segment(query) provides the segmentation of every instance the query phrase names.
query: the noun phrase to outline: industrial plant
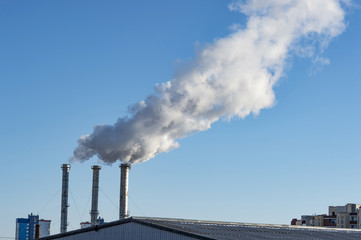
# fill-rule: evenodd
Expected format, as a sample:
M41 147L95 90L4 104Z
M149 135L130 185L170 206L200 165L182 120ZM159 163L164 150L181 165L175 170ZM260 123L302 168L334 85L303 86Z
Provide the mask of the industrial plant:
M30 214L27 219L23 218L16 219L16 240L31 240L35 239L44 240L56 239L61 240L80 240L84 239L99 240L103 239L146 240L152 239L163 240L190 240L195 239L214 240L249 239L247 240L270 239L324 240L329 239L346 240L361 239L361 230L356 229L361 222L359 217L348 219L351 217L358 216L361 206L358 204L348 204L344 206L329 206L329 215L309 216L302 216L301 220L293 219L291 225L251 224L245 223L210 221L182 219L142 217L129 216L128 205L128 181L131 165L127 163L122 163L120 169L119 220L105 223L103 219L99 217L98 203L99 183L99 172L102 168L96 165L92 166L93 173L90 218L90 222L83 222L78 230L67 231L68 221L68 197L70 164L64 164L61 166L62 172L62 184L60 218L60 234L50 235L50 220L39 220L39 216ZM332 228L326 228L325 226L331 227L324 223L331 217L334 220Z

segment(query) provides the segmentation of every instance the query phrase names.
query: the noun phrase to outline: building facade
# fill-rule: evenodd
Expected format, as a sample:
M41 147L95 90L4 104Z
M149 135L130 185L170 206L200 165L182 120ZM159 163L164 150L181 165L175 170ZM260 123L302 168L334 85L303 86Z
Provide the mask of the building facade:
M344 228L361 229L361 204L349 203L343 206L329 206L328 210L328 215L324 214L320 215L305 215L301 216L301 220L292 219L291 225L315 226L319 227L338 228Z
M42 219L40 221L38 215L33 215L32 213L28 215L28 218L17 218L16 221L15 239L18 240L35 240L36 238L36 229L40 230L39 233L39 237L45 237L50 235L50 225L51 221Z
M32 213L28 215L28 218L17 218L16 220L16 224L15 239L18 240L33 240L35 239L35 235L36 225L40 224L39 223L39 216L37 215L33 215Z
M314 216L312 215L303 215L302 214L301 219L304 224L301 225L308 226L314 226Z
M39 220L40 230L40 237L42 237L49 236L50 234L50 230L51 220L47 220L41 219Z
M22 218L18 218L17 217L16 222L15 239L18 240L28 240L29 238L29 219Z
M337 213L337 227L340 228L359 228L358 223L358 217L359 219L358 213L341 212L343 213Z
M312 226L325 227L336 227L336 216L322 215L318 215L314 216L314 225Z

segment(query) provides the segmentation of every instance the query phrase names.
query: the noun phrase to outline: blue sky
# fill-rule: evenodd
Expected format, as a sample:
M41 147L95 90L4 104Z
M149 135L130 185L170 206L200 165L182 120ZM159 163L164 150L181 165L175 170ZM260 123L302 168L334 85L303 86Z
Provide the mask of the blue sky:
M16 217L25 217L32 212L52 221L51 233L59 232L61 173L60 165L70 158L80 136L91 133L95 124L113 124L117 118L127 114L127 107L152 94L154 85L170 80L181 64L194 58L195 52L203 46L231 33L230 26L238 22L242 28L246 25L246 16L228 9L229 1L136 1L131 2L111 1L104 2L96 1L10 1L0 0L0 157L3 168L0 178L2 193L0 227L0 236L14 236ZM330 64L325 66L313 64L312 59L291 55L287 60L286 73L275 86L276 104L271 108L261 110L260 115L217 122L210 129L180 140L181 147L170 152L161 154L150 160L132 167L129 187L131 215L203 219L263 223L289 223L292 218L302 214L327 213L327 205L343 205L349 202L361 202L361 194L358 190L361 132L361 70L360 66L361 16L358 8L345 7L347 29L332 41L322 55L330 60ZM86 162L73 164L70 173L70 188L69 229L78 229L80 222L89 220L91 185L91 165L100 163L95 157ZM100 173L100 189L99 211L106 221L116 220L118 215L119 189L119 169L117 162L111 166L104 165Z

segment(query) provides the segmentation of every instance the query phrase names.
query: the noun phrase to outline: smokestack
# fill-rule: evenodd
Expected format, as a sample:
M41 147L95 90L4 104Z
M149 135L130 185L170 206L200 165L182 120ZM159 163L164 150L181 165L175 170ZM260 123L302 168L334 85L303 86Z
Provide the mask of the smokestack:
M61 208L61 220L60 231L61 233L65 233L67 231L67 227L68 223L67 224L68 205L68 194L69 180L69 176L70 164L63 164L61 168L62 168L62 189Z
M99 184L99 172L101 168L101 167L97 165L93 165L95 166L92 166L93 172L93 176L92 195L92 202L90 214L91 218L91 226L93 226L97 225L97 218L99 213L98 210L98 202Z
M128 214L128 179L129 171L131 167L131 165L126 163L124 163L120 165L121 173L120 195L120 206L119 219L121 220L126 218L129 217Z

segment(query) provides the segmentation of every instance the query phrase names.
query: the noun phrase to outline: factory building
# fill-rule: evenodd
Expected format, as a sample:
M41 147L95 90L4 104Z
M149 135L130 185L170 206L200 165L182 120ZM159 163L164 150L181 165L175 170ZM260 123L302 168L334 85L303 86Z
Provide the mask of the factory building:
M105 239L110 240L172 240L193 240L197 239L212 240L235 240L282 239L313 240L328 240L332 239L343 240L357 240L361 239L361 230L345 229L334 229L311 227L276 225L252 224L226 222L204 221L177 219L156 218L130 217L122 220L63 233L39 239L40 240L101 240Z
M80 229L71 231L67 231L67 212L68 182L70 165L66 164L62 165L63 174L62 189L62 194L61 223L63 223L59 234L39 238L39 240L101 240L105 239L110 240L175 240L193 240L197 239L212 240L238 240L285 239L310 240L327 240L331 239L344 240L357 240L361 239L361 230L355 229L344 229L316 227L280 225L252 224L229 222L224 222L193 220L161 218L139 217L129 217L128 212L128 176L131 165L124 163L120 165L121 174L120 189L119 220L102 224L99 220L102 218L97 218L99 213L98 208L99 174L100 167L93 166L92 206L90 211L91 221L82 223ZM336 225L337 217L334 215L329 216L326 215L322 218L311 218L307 216L301 221L294 221L306 224L306 222L315 223L316 221L325 225L325 221L330 224ZM338 210L346 210L358 211L358 206L348 206Z
M82 222L80 223L80 227L81 229L91 227L91 223L88 221L84 222Z
M80 223L80 227L81 229L86 228L92 226L93 226L91 222L87 221L86 222L82 222ZM100 217L99 216L96 220L94 225L101 225L105 223L104 219Z

